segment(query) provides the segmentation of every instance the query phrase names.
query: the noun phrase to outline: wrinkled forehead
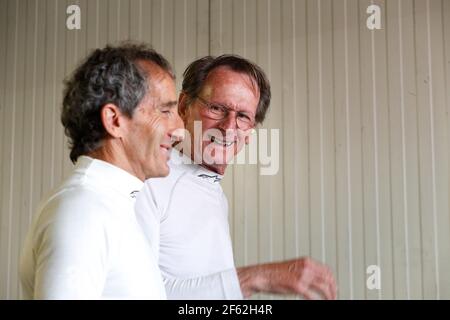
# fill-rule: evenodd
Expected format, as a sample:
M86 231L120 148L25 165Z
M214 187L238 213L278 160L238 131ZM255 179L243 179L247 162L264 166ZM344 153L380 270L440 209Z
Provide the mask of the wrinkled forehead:
M249 75L245 73L232 70L230 67L225 66L221 66L212 70L207 76L199 93L208 96L212 96L217 93L227 88L231 92L236 92L244 90L251 92L259 101L259 88L254 78Z

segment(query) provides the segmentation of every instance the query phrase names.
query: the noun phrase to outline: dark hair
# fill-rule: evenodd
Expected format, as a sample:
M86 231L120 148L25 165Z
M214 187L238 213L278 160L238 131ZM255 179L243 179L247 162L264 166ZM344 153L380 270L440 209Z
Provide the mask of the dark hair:
M183 77L182 90L192 99L198 96L209 73L220 66L224 66L229 68L234 71L246 74L254 80L258 86L260 94L260 97L255 116L256 123L262 123L264 120L270 103L271 95L270 84L263 70L254 63L242 57L235 55L226 54L218 57L206 56L191 63L184 72Z
M135 44L127 42L116 46L109 45L102 49L96 49L82 62L69 78L63 82L65 86L61 118L71 148L70 159L74 164L80 155L86 154L100 147L106 135L106 131L102 123L100 114L103 106L109 103L115 104L123 113L131 118L135 109L148 92L148 81L151 76L139 66L139 62L148 61L155 64L165 71L174 79L175 75L169 63L163 56L144 44Z

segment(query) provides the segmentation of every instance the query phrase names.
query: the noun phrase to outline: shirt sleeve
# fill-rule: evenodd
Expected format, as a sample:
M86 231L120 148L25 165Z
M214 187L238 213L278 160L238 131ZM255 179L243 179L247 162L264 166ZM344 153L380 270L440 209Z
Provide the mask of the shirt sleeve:
M34 282L34 299L99 299L102 294L107 273L108 245L106 227L102 213L106 209L93 200L81 197L77 199L71 199L48 204L43 210L40 221L35 231L35 244L33 252L36 263L36 270Z
M243 297L240 287L239 281L237 276L236 269L231 269L209 275L190 279L179 279L163 276L168 299L173 300L241 300Z

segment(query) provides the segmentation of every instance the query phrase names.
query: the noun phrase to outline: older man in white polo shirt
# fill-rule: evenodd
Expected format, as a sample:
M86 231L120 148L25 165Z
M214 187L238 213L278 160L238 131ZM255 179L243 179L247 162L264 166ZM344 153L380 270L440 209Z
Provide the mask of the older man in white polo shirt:
M184 126L178 114L173 72L168 62L157 52L142 45L125 44L120 46L95 50L75 71L65 85L65 93L61 118L71 146L70 158L76 165L69 177L42 202L28 235L21 259L21 278L26 299L164 299L166 295L159 270L149 244L137 222L134 210L135 198L146 178L166 176L169 172L168 162L173 142L180 139L176 130Z
M334 278L328 267L307 257L280 262L243 267L235 269L228 223L228 210L227 201L219 183L230 159L241 150L244 143L248 143L250 130L264 120L270 101L270 85L263 71L255 64L238 56L224 55L216 58L209 56L194 61L185 71L182 92L179 99L179 110L191 139L183 145L183 155L174 149L170 163L171 173L167 178L148 180L137 201L137 216L155 250L164 279L168 296L172 299L239 299L259 292L300 295L308 299L319 297L333 300L336 296L336 286ZM195 124L200 124L202 133L195 135ZM154 232L160 225L160 234Z

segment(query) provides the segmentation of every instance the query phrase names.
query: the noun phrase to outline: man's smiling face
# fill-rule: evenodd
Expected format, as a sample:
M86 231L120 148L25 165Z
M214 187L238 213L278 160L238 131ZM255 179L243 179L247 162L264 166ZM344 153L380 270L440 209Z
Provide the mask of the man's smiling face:
M179 130L183 128L183 123L178 113L177 106L175 85L174 81L169 74L154 64L141 62L141 67L147 72L152 75L149 82L148 92L134 112L132 118L126 120L127 128L128 133L124 139L124 145L127 156L137 176L147 179L153 177L162 177L169 175L169 168L167 162L169 160L171 147L174 141L180 141Z
M259 89L256 83L248 75L234 71L227 67L218 67L209 73L201 90L198 97L190 97L191 101L188 106L179 106L187 130L192 138L191 143L192 156L195 161L200 163L205 167L220 174L224 174L227 164L242 148L247 139L253 125L259 100ZM201 121L202 134L200 137L201 141L196 141L194 133L195 121ZM218 119L213 113L219 108L226 111L224 119ZM249 128L245 127L245 123L251 123Z

